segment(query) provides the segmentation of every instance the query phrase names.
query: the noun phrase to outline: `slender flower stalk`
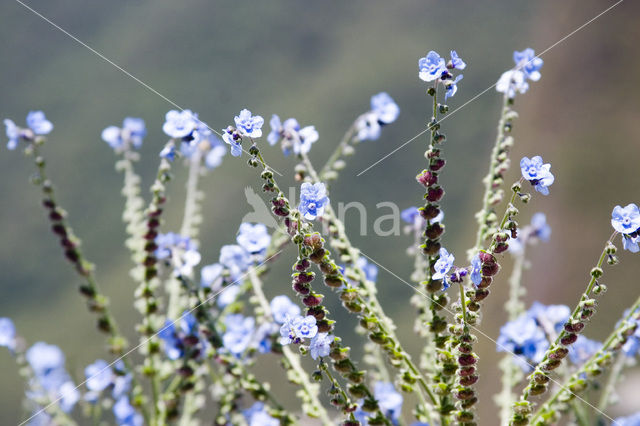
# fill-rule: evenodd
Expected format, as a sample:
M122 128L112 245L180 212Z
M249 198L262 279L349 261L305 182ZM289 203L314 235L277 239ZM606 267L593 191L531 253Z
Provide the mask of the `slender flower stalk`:
M557 421L557 412L560 408L559 405L571 401L579 393L585 390L588 386L588 381L584 378L591 378L599 375L612 364L614 356L619 353L622 347L637 328L640 317L640 299L639 297L604 342L602 347L594 354L576 371L570 377L540 408L530 419L523 423L519 417L512 420L512 424L517 425L521 424L550 425ZM525 402L514 406L514 410L521 412L531 411L529 403Z
M578 336L595 312L596 300L591 296L601 294L598 280L603 274L602 266L607 258L610 265L618 262L615 256L616 249L612 242L618 232L616 230L607 241L596 265L591 271L591 277L584 292L569 318L553 343L545 353L543 358L528 377L529 383L523 391L520 400L513 404L513 414L511 422L515 424L528 424L531 410L530 396L544 394L548 389L549 373L559 367L569 351L569 347L577 340Z
M469 252L469 258L471 258L482 248L483 244L496 230L496 226L498 218L494 209L503 199L504 193L502 186L504 182L504 177L510 166L509 152L514 143L514 139L510 134L513 128L513 120L517 118L517 114L511 107L513 100L506 92L504 95L500 119L498 124L497 137L491 154L489 171L483 180L485 188L483 196L483 203L482 208L476 215L478 223L478 230L474 247Z
M324 426L330 426L332 422L318 397L318 385L309 381L309 376L303 368L301 364L299 355L295 353L288 345L282 346L283 355L286 360L286 365L291 368L292 378L293 382L301 386L303 393L301 397L303 404L303 409L309 417L319 418ZM270 305L262 289L262 283L255 268L251 267L248 272L252 288L265 317L268 321L273 321L273 316Z
M352 144L357 130L357 124L359 120L363 119L363 114L354 121L345 134L338 145L329 158L319 173L320 179L319 181L325 182L329 186L331 182L337 180L339 173L346 165L344 158L353 154L355 150Z

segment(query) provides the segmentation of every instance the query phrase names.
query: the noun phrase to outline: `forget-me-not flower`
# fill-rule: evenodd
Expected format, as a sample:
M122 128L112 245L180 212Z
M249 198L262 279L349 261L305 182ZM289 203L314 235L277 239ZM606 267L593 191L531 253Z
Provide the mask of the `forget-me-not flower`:
M237 243L249 253L254 254L264 254L271 241L271 237L265 225L261 223L254 224L248 223L242 223L239 228L237 237L236 238Z
M161 151L159 155L160 157L165 159L170 162L174 161L177 155L177 151L174 144L172 143L165 145L165 146Z
M5 317L0 319L0 347L6 347L10 350L14 352L16 343L16 330L14 325L11 319Z
M90 391L97 392L101 392L113 383L114 375L112 370L106 360L99 359L85 368L86 386Z
M478 286L482 280L482 263L479 254L476 254L471 261L471 265L470 278L472 282L475 286Z
M307 338L311 339L317 334L318 328L316 324L316 318L313 316L301 316L299 315L294 317L286 317L285 320L280 329L280 344L285 345L292 343L300 343L303 339Z
M140 118L126 117L123 121L122 128L115 126L110 126L104 129L101 134L101 138L114 150L119 150L123 148L126 142L130 142L135 148L139 148L142 144L143 139L146 135L145 121Z
M303 217L308 220L314 220L317 216L322 216L326 207L329 203L329 199L326 194L326 188L324 184L320 182L313 184L305 181L301 186L299 210Z
M127 396L121 396L116 402L113 406L113 410L114 416L119 426L144 426L144 421L143 416L135 410L135 409L131 404Z
M579 335L575 343L569 347L569 357L572 363L579 365L584 363L602 347L602 343L594 340L589 339L582 335Z
M248 269L253 263L251 256L245 249L238 245L225 245L220 249L219 263L223 265L228 270L231 277L234 281L239 279Z
M399 420L402 410L403 398L401 394L397 392L393 384L389 382L376 382L374 385L374 394L379 403L381 411L388 417L390 417L395 423Z
M557 334L561 332L564 325L570 317L571 311L569 307L565 305L545 305L536 301L527 312L547 334Z
M388 93L384 92L381 92L371 97L371 112L377 116L377 120L382 124L390 124L396 120L400 112L400 110L398 106Z
M285 323L287 317L294 318L300 315L301 310L299 306L291 301L286 295L281 295L274 297L270 303L270 306L272 313L273 318L276 323L281 324Z
M51 132L53 128L53 124L47 120L43 111L30 111L26 118L26 122L29 128L37 135L45 135Z
M198 127L199 121L196 115L189 109L181 111L171 110L165 114L165 122L162 129L166 134L172 138L180 139L189 136Z
M517 69L522 70L527 78L533 81L537 81L541 78L541 74L539 71L543 65L543 60L540 58L535 56L535 51L531 48L527 48L522 51L514 51L513 58L516 65Z
M221 280L224 269L223 265L219 263L215 263L210 265L207 265L201 268L201 287L213 287L217 280Z
M418 63L419 67L419 78L424 81L429 82L437 79L441 77L443 73L447 71L445 60L435 51L431 51L425 56L427 57L420 58Z
M264 119L260 116L252 116L251 112L247 109L242 109L239 115L234 117L235 124L237 129L241 134L242 136L246 136L252 138L258 138L262 136L262 132L261 128L264 123Z
M466 67L466 63L460 58L455 50L451 50L450 53L451 57L450 64L450 68L456 69L458 70L462 70Z
M279 116L274 114L270 121L271 131L267 138L268 142L272 145L276 144L282 138L282 148L285 155L287 155L292 151L296 154L306 154L311 150L311 145L319 139L319 135L314 126L307 126L302 129L298 122L295 118L290 118L281 123Z
M514 98L517 93L525 94L529 88L529 85L526 80L526 76L524 72L520 70L515 69L513 70L509 70L503 73L496 84L496 90L501 93L505 93L510 98Z
M532 369L531 364L536 364L542 360L545 352L549 346L545 333L538 325L534 318L528 313L524 313L515 320L507 322L500 330L500 334L497 340L497 351L502 352L502 351L509 352L516 355L515 362L526 372Z
M449 286L447 279L447 275L448 271L452 268L455 258L452 253L451 255L445 248L441 248L439 252L439 258L436 262L434 266L435 272L433 275L433 279L438 280L442 280L443 286L443 290L446 290Z
M6 130L6 135L8 139L7 145L7 149L12 150L16 149L18 145L21 134L19 127L10 119L5 119L4 122Z
M554 182L554 176L550 171L550 163L544 164L541 156L534 156L533 158L523 157L520 162L521 172L524 179L529 181L535 188L539 192L544 195L548 195L549 191L548 187Z
M624 234L632 234L640 229L640 211L637 205L633 203L631 203L622 208L620 205L615 206L612 212L611 225L618 232Z
M255 329L255 319L252 317L245 317L240 314L231 314L226 317L225 320L226 331L222 337L224 347L235 356L239 357L245 352L252 340Z
M457 83L464 77L461 74L457 76L452 80L448 80L444 83L446 89L445 96L445 100L453 96L457 93Z
M264 405L262 402L255 402L250 408L243 413L247 420L249 426L280 426L280 421L273 417L268 414Z
M319 357L328 356L330 352L330 345L334 340L333 336L332 336L327 333L317 333L312 339L309 346L311 357L315 360Z
M49 345L43 342L37 342L28 349L25 356L34 373L34 378L40 387L28 392L34 399L43 396L42 391L52 399L59 399L60 408L65 412L70 412L80 396L68 373L65 368L65 358L61 349L54 345Z

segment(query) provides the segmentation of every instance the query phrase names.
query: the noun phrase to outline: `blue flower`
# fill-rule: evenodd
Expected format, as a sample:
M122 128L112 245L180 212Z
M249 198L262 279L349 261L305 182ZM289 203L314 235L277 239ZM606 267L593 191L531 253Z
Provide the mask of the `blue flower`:
M445 248L441 248L439 252L439 258L436 262L434 266L435 272L433 275L433 280L442 280L443 286L443 290L445 290L449 287L449 283L447 281L447 274L449 270L453 267L453 263L455 259L453 255L448 253L448 252Z
M70 412L79 398L79 394L68 373L65 368L65 358L63 352L56 346L47 344L43 342L38 342L28 349L25 356L34 373L34 377L39 387L28 392L28 396L35 400L43 396L43 392L52 399L60 399L59 404L61 409L66 412Z
M462 73L453 80L448 80L444 83L445 85L446 91L445 96L445 100L453 96L457 93L457 84L463 77Z
M571 312L569 307L565 305L545 305L535 301L527 312L530 317L534 319L545 332L550 335L557 334L562 330L564 325L569 319Z
M637 326L635 332L630 336L628 336L626 343L623 345L622 350L625 355L632 358L635 357L640 349L640 320L634 318L638 318L638 312L636 311L632 318L628 322L635 322ZM628 308L623 315L625 318L629 313ZM617 326L620 324L616 324L616 328Z
M270 303L270 306L275 323L281 324L285 323L287 317L293 318L299 316L301 311L300 307L291 301L287 296L283 295L275 296Z
M324 184L320 182L313 184L305 182L301 185L300 202L298 208L303 217L308 220L313 220L317 217L323 215L325 207L329 204L329 199L326 194L326 188Z
M219 263L223 265L228 270L231 277L234 281L240 279L243 273L245 273L253 263L249 253L239 245L226 245L221 248L220 252Z
M640 251L640 235L633 237L627 235L623 235L622 239L623 243L623 248L633 253L636 253Z
M443 72L447 72L445 60L441 58L439 54L434 51L430 51L426 57L420 58L418 63L419 67L419 78L424 81L429 82L437 79L442 76Z
M19 128L13 121L9 119L5 119L4 122L6 129L6 135L8 139L7 148L10 150L14 150L17 148L21 134L21 132Z
M161 151L159 155L160 157L165 159L170 162L172 162L176 159L177 151L174 144L170 143L165 146Z
M243 109L239 114L240 115L234 117L234 119L237 129L243 136L247 136L251 138L258 138L262 136L262 132L261 128L264 123L264 119L260 116L252 116L251 112L247 109Z
M453 50L449 52L451 53L450 67L454 69L462 70L466 67L466 63L459 57L456 51Z
M413 206L403 210L401 213L401 219L405 222L412 225L418 220L421 219L420 213L417 207Z
M640 426L640 412L624 417L619 417L613 420L613 421L612 425L619 426Z
M482 263L480 259L479 254L476 254L471 261L471 265L470 278L473 284L477 287L482 280Z
M364 114L357 120L356 124L357 138L359 141L372 140L377 140L380 136L381 132L381 128L378 115L373 112L369 112Z
M369 263L365 257L361 256L356 262L356 265L364 271L366 279L369 281L376 282L378 273L378 268L374 263Z
M260 402L256 402L247 410L243 413L247 420L249 426L280 426L280 421L275 418L271 417L267 412L263 403Z
M382 124L389 124L395 121L400 113L400 109L393 99L385 92L381 92L371 97L371 110L377 117L377 121Z
M231 314L226 317L225 320L226 331L222 337L224 347L236 357L240 357L247 349L252 341L254 330L255 332L255 319L252 317L245 317L240 314Z
M139 148L142 144L143 139L146 135L145 121L139 118L127 117L123 121L123 127L111 126L104 129L101 134L101 138L108 143L111 148L115 150L119 150L123 148L126 143L130 142L135 148Z
M189 136L198 126L199 122L196 115L192 111L187 109L182 111L172 110L166 113L165 122L163 125L163 132L172 138L180 139Z
M627 235L632 234L640 229L640 211L637 205L632 203L624 207L624 208L618 205L614 207L612 213L611 224L615 231Z
M230 144L230 149L232 156L236 157L241 156L243 151L241 143L242 143L242 137L238 131L231 126L230 126L225 129L223 129L223 133L222 137L225 143Z
M16 341L16 330L14 325L10 318L0 318L0 347L7 347L11 351L15 351Z
M497 340L497 351L502 352L510 352L516 356L514 360L525 372L532 370L531 364L536 364L542 360L545 352L550 347L545 334L531 315L525 313L513 321L507 322L500 330L500 334Z
M221 279L224 271L224 267L219 263L213 263L215 264L208 265L201 268L201 287L213 287L217 280Z
M227 151L226 148L218 138L212 135L211 135L209 139L209 150L205 157L205 165L208 169L212 170L218 167L222 162L223 158L226 154Z
M286 317L284 322L280 329L280 344L285 345L292 343L300 343L303 339L307 338L311 339L317 334L318 328L316 324L316 318L313 316L302 316L298 315L294 317Z
M30 111L27 116L26 121L29 128L37 135L45 135L51 132L53 128L53 124L46 119L44 112L40 111Z
M131 404L127 396L121 396L113 406L113 412L116 420L119 426L144 426L144 420L141 414L139 414Z
M311 356L315 361L319 357L329 356L330 351L331 347L330 346L334 340L333 336L332 336L327 333L318 333L311 340L309 348Z
M193 268L200 263L201 257L196 246L189 237L184 237L175 233L170 232L165 234L160 234L156 237L155 242L158 247L155 251L156 257L160 260L166 260L168 264L172 266L175 275L184 275L186 276L191 275Z
M158 337L164 341L165 351L166 356L172 360L176 360L185 355L185 347L184 339L189 338L198 337L198 326L195 318L190 312L185 312L178 320L174 321L167 319L164 325L158 332ZM191 341L189 346L195 346Z
M392 383L386 382L376 382L374 385L374 395L380 406L381 411L388 417L391 417L395 424L399 419L402 410L403 398L401 394L396 391Z
M271 131L267 138L270 145L274 145L282 138L282 148L285 155L289 154L292 149L295 154L306 154L311 150L311 145L319 139L319 135L314 126L307 126L302 129L298 122L295 118L290 118L281 123L279 116L274 114L270 121Z
M529 181L535 188L539 192L544 195L548 195L549 193L548 187L554 182L554 176L550 171L550 164L543 164L543 159L539 156L532 157L534 158L522 157L520 164L521 172L524 179Z
M528 79L533 81L537 81L542 77L539 71L543 65L543 60L540 58L535 56L535 52L532 48L528 48L520 52L514 51L513 55L513 59L516 65L517 69L522 70Z
M249 253L254 254L260 254L262 258L271 241L271 237L265 225L261 223L258 223L254 225L250 223L242 223L239 228L237 237L236 238L237 243Z
M516 69L504 72L499 79L495 86L497 91L506 94L510 98L514 98L517 92L522 94L526 93L529 88L529 85L526 80L526 76L524 72Z
M218 292L217 302L216 303L218 307L223 308L236 301L240 292L240 285L236 283L237 284L231 284L225 287L222 291Z
M574 344L569 347L569 355L571 362L577 365L581 365L585 362L602 347L602 343L597 341L592 340L580 335Z
M543 212L538 212L533 215L531 220L530 229L531 234L529 235L536 237L542 241L548 242L550 240L551 230L550 226L546 223L546 216Z
M113 383L114 375L112 370L108 363L105 360L99 359L85 368L86 386L90 391L97 392L101 392Z

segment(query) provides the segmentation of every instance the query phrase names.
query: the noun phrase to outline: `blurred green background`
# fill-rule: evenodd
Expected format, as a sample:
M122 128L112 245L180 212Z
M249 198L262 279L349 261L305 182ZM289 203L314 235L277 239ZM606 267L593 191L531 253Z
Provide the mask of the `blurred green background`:
M424 83L417 78L417 59L432 49L444 54L455 48L468 65L456 96L448 104L454 109L494 83L502 72L512 66L512 51L532 47L539 53L614 3L609 1L403 1L361 0L352 2L155 0L84 2L76 0L38 0L27 4L172 100L195 111L214 129L226 126L243 106L268 119L274 113L316 126L321 136L310 156L322 165L354 118L368 108L370 95L386 90L402 108L398 121L384 130L381 140L361 144L331 195L332 202L356 200L366 204L373 222L377 203L390 200L403 208L420 203L422 193L413 176L424 167L425 136L417 139L358 178L356 174L425 128L430 109ZM610 231L609 218L613 205L639 201L637 164L640 153L639 29L640 3L628 0L544 54L543 78L517 99L514 159L538 154L551 163L556 180L548 197L536 195L521 217L523 224L535 211L544 211L553 229L552 242L530 250L533 268L525 273L529 301L574 305ZM122 244L125 236L121 218L121 176L114 171L112 150L99 138L101 130L128 115L145 118L149 132L143 147L139 171L148 186L157 167L157 153L166 139L160 130L165 112L173 107L18 3L10 0L0 4L0 116L22 124L29 109L42 109L56 126L45 149L50 174L89 259L98 265L97 276L131 342L138 341L133 328L140 317L130 305L134 286L127 274L131 264ZM19 331L31 344L42 339L65 349L68 368L79 381L85 366L104 354L104 342L76 289L80 281L64 260L43 216L38 191L27 182L34 168L21 154L1 148L0 231L0 315L13 318ZM447 232L443 243L462 260L475 237L474 214L478 208L502 98L492 89L443 122L448 164L443 175ZM230 242L248 206L241 194L246 185L257 187L257 175L241 161L227 156L222 166L201 182L207 193L201 249L205 263L216 261L220 246ZM624 252L619 266L606 269L607 294L600 299L599 313L585 334L601 340L638 293L640 258ZM417 353L421 343L413 337L413 308L408 305L412 289L382 270L378 282L382 302L396 320L406 345ZM412 261L403 254L409 237L353 236L353 240L371 257L407 280ZM8 351L0 351L0 424L15 424L24 414L20 407L23 389ZM497 424L491 395L499 385L495 344L480 336L481 376L480 424ZM482 330L495 339L505 318L503 307L510 260L505 255L505 268L485 305ZM170 211L163 229L174 230L179 226L185 171L180 167L170 188ZM289 253L268 278L267 295L289 294ZM640 409L638 398L625 392L609 415L627 414ZM280 171L291 171L293 163L274 148L267 150L267 161ZM631 370L626 376L623 389L637 390L638 378ZM347 321L334 299L335 317ZM513 168L509 176L516 180L519 171ZM290 172L284 182L293 185Z

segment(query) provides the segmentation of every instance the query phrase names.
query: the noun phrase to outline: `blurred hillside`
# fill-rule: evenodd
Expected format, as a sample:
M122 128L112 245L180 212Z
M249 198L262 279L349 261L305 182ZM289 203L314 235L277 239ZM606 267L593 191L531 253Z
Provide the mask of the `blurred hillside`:
M386 90L402 108L399 120L384 130L381 140L361 144L332 193L332 202L359 200L375 213L377 202L393 201L402 208L417 204L423 196L413 177L424 165L425 136L417 139L358 178L358 173L424 129L431 113L424 85L417 77L417 60L431 49L444 53L455 48L468 64L457 95L448 103L453 110L494 83L502 72L512 66L512 51L530 47L541 52L614 3L596 0L459 2L358 0L349 2L153 0L95 2L31 0L27 4L182 107L196 111L213 128L223 128L243 106L267 118L273 113L315 125L321 135L310 155L322 165L355 117L368 108L370 95ZM639 201L637 163L640 153L640 129L637 124L640 109L639 2L627 1L544 54L543 78L517 99L514 159L538 154L551 163L556 180L549 197L537 196L523 212L523 223L534 211L544 211L553 229L552 242L531 250L533 268L524 275L529 289L527 300L574 305L610 232L609 219L613 205ZM98 265L97 276L128 336L135 342L136 311L130 306L133 285L129 277L130 261L122 246L125 234L121 219L121 177L113 169L114 154L100 138L101 130L128 115L145 118L148 129L139 170L146 184L150 184L165 137L160 130L165 112L174 107L16 2L0 3L0 116L22 123L29 109L42 109L56 126L45 149L49 172L88 258ZM66 264L46 224L36 189L27 182L33 166L18 153L1 148L0 231L0 315L13 318L21 334L31 342L45 340L65 349L68 367L80 380L85 366L104 354L102 339L76 290L79 281ZM475 237L474 214L478 209L488 156L494 139L501 99L492 89L443 122L448 165L443 176L447 231L444 244L461 259ZM222 166L202 181L207 194L201 249L206 264L217 259L219 247L231 241L248 206L240 195L246 186L258 188L256 174L242 161L227 156ZM601 298L598 316L586 334L593 338L605 337L623 309L638 293L639 256L621 252L621 266L605 269L609 292ZM378 280L381 296L408 343L417 351L420 343L412 339L413 310L407 309L412 290L382 270ZM352 237L365 253L407 280L412 260L400 255L411 242L405 237ZM10 355L0 350L0 424L13 424L25 415L20 408L23 390ZM495 407L489 395L498 388L495 344L480 338L482 425L495 424ZM507 266L486 305L482 329L495 338L502 323ZM170 210L164 230L175 230L180 221L185 172L181 169L170 186ZM290 291L286 257L266 282L269 296ZM269 164L289 173L294 164L275 149L267 150ZM614 415L640 410L636 397L635 406L622 404L610 410ZM337 305L334 311L338 319L347 319ZM293 184L291 172L283 183Z

